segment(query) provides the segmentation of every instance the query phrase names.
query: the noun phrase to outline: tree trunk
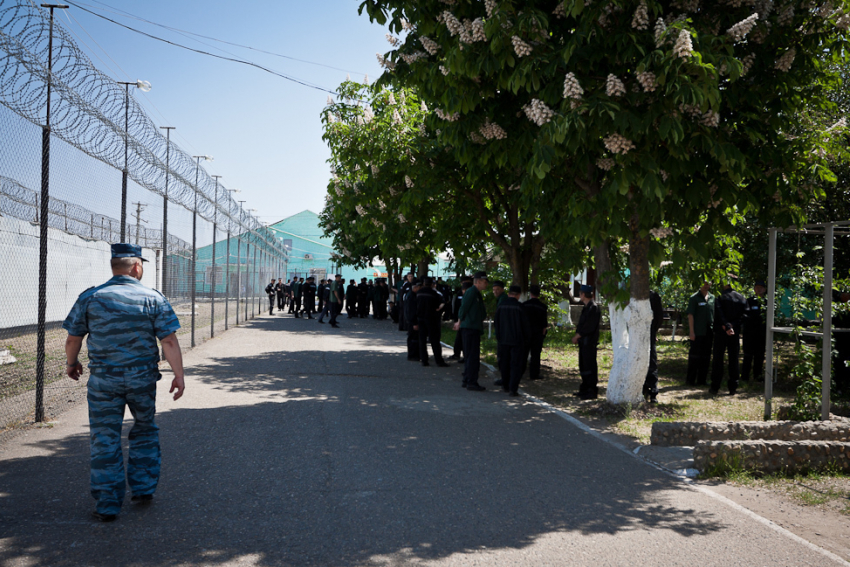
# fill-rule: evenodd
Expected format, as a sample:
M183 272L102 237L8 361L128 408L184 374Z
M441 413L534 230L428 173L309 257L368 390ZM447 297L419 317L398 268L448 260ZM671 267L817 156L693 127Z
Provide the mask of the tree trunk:
M608 382L607 398L610 402L618 404L629 403L639 403L643 401L642 388L645 381L649 363L650 331L652 313L649 301L649 269L648 254L650 237L639 235L637 219L633 218L630 224L629 255L630 277L630 300L628 305L622 306L612 302L608 303L611 326L613 355L613 363Z
M430 263L429 259L423 259L418 262L417 266L417 270L416 272L419 279L423 278L428 275L428 271Z

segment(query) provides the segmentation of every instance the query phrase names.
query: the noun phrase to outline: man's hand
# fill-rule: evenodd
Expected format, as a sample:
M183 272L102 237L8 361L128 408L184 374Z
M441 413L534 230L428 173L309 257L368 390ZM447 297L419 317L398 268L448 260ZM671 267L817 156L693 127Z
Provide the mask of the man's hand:
M419 330L419 326L417 325L413 325L413 330L417 331Z
M181 375L177 376L173 379L169 393L171 393L177 390L173 398L176 402L183 394L185 389L184 377Z
M727 329L726 332L727 335L730 336L734 336L735 334L734 329Z
M573 338L572 339L572 343L577 345L581 337L579 334L575 334Z
M453 328L454 331L459 331L460 327L460 322L458 321L459 322L455 322L452 328Z
M78 380L84 371L82 364L78 360L75 365L71 366L66 365L66 372L67 376L74 380Z
M689 334L689 338L691 341L695 341L696 339L696 337L695 332L691 331Z

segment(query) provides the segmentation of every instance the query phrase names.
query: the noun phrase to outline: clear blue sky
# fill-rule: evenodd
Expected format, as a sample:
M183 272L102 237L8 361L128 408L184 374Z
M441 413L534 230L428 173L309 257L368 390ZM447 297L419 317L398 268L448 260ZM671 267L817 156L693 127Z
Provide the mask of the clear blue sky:
M157 126L176 126L172 139L191 154L211 154L216 160L205 165L208 173L222 175L226 187L243 190L240 196L263 222L273 222L306 209L320 213L330 173L326 160L330 153L321 138L320 114L329 95L247 66L199 55L140 35L71 6L68 14L57 13L58 18L100 70L118 80L148 80L154 87L149 93L133 92ZM361 80L367 72L371 83L381 72L374 53L385 53L390 47L384 36L386 30L357 14L358 0L314 0L306 3L283 0L147 0L143 2L123 0L79 0L79 4L132 27L198 49L247 60L333 91L350 71L352 79ZM121 11L167 26L334 67L339 70L303 63L177 33L122 15Z

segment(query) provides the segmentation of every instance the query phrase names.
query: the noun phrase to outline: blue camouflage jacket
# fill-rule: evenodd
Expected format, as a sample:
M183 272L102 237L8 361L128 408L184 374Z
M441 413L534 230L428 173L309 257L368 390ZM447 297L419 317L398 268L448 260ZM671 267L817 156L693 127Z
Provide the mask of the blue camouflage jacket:
M164 338L181 328L178 319L169 303L161 293L145 286L130 276L119 275L113 277L104 284L84 291L78 298L62 326L72 336L88 336L87 342L90 369L113 367L124 368L149 366L154 367L160 361L157 340Z

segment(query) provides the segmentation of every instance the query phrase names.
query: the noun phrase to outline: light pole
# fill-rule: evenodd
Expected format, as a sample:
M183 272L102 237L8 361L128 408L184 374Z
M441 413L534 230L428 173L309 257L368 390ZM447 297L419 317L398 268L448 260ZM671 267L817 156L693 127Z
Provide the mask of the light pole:
M225 307L225 330L228 330L229 326L229 301L230 289L229 285L230 281L230 255L231 225L232 217L228 214L227 233L226 266L226 272ZM228 189L227 191L231 193L239 193L239 189ZM238 307L237 309L237 317L238 315Z
M196 160L196 177L194 191L194 203L192 233L192 247L191 270L190 282L191 286L190 292L192 313L191 314L191 346L195 347L195 339L196 317L195 311L196 303L196 287L197 283L196 266L196 258L197 254L196 241L197 209L198 209L199 177L200 163L201 159L208 161L214 160L211 156L202 155L200 156L192 156Z
M219 180L222 176L218 175L211 175L215 180L215 196L214 209L213 232L211 260L212 269L211 278L211 326L210 330L211 338L214 337L215 315L216 276L216 234L217 222L218 202Z
M124 137L125 141L124 148L124 167L122 171L122 188L120 241L124 243L126 234L126 218L127 196L128 164L129 116L129 86L132 85L144 92L149 92L151 89L151 84L146 81L138 80L134 82L123 82L119 81L116 83L125 86L125 124Z
M167 286L168 231L168 200L170 168L170 131L176 127L167 126L163 126L159 128L166 130L167 143L166 152L166 165L165 188L165 194L163 198L163 216L162 253L162 292L164 296L168 297Z
M46 359L45 350L46 328L47 290L47 274L49 195L51 117L52 69L52 56L54 9L67 9L68 5L54 4L42 4L41 6L50 10L46 111L45 125L42 131L42 154L40 212L39 216L40 234L38 299L37 342L35 422L43 422L45 418L43 397L45 378L45 365Z
M237 236L237 289L236 296L237 302L236 323L239 324L239 306L241 291L241 240L238 234ZM247 201L241 200L243 201L238 201L240 205L239 219L238 220L240 230L242 226L243 204ZM247 274L247 253L246 255L246 276ZM246 312L247 314L247 307Z

